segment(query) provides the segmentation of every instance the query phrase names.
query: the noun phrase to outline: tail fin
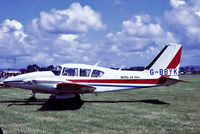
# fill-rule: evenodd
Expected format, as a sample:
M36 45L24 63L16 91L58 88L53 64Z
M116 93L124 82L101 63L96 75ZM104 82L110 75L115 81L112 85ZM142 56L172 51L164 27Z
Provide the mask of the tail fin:
M150 74L153 75L157 75L155 74L161 75L165 75L170 76L170 78L178 79L179 68L181 55L182 47L183 46L179 44L175 44L169 43L171 44L166 45L154 59L146 68L148 70L150 70Z

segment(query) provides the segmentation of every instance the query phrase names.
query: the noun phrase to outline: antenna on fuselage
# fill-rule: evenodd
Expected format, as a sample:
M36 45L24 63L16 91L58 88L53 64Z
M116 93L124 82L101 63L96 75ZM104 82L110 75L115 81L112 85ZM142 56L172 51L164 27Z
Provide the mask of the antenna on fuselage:
M93 66L97 66L101 61L99 61Z
M122 67L117 70L122 70L124 68L124 64Z

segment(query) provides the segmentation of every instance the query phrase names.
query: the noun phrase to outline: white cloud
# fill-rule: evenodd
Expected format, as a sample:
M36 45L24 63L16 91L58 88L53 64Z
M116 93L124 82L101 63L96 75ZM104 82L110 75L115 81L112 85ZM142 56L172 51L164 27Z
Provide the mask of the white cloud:
M5 22L2 23L2 27L3 25L5 29L4 29L5 31L6 27L9 27L10 29L19 30L23 28L22 24L19 22L15 20L11 20L7 19L3 21ZM6 31L8 32L8 28Z
M134 19L125 21L123 21L123 24L124 32L133 36L138 37L142 37L155 36L159 35L163 33L163 30L159 24L154 24L152 23L146 24L145 25L146 21L145 19L141 19L145 16L135 16Z
M20 40L18 41L23 41L24 38L28 36L23 32L23 25L19 22L15 20L11 20L7 19L0 25L0 39L3 40L3 39L5 40L11 36L10 33L12 33L13 38Z
M96 62L97 58L98 48L98 44L91 44L86 38L84 33L89 31L90 29L99 30L104 29L106 25L102 24L100 14L92 9L87 5L82 7L79 3L73 3L68 9L64 10L52 10L49 13L45 12L41 12L40 18L36 18L32 20L32 24L26 27L24 31L24 26L19 22L15 20L4 20L0 25L0 61L4 61L0 66L1 67L11 67L7 65L8 60L12 60L15 56L17 60L17 64L19 67L28 65L29 64L39 64L40 66L52 64L55 65L61 64L69 62L86 63ZM11 62L8 63L12 66Z
M168 32L165 32L162 27L158 24L155 24L148 21L145 20L147 19L142 19L143 16L134 16L133 19L124 21L122 23L123 27L122 31L119 32L115 35L112 33L107 34L107 38L109 43L116 45L118 45L118 48L120 48L120 50L127 47L127 50L138 50L145 49L145 47L151 44L162 45L167 43L174 42L175 40L172 33Z
M191 1L187 1L189 2L180 8L177 8L173 9L170 11L166 11L164 15L165 19L166 19L168 24L169 24L171 29L170 30L175 34L177 38L187 45L192 44L196 45L200 43L200 23L199 8L196 7L199 5L200 5L200 1L196 2Z
M200 11L196 11L195 14L200 17Z
M105 25L101 22L101 18L100 13L99 13L95 11L89 6L87 6L87 5L83 7L78 3L72 3L69 8L64 10L58 10L54 9L49 12L44 12L44 11L40 13L40 18L33 21L33 23L38 25L46 31L48 32L59 33L71 34L75 33L86 32L90 29L98 30L105 29Z
M78 35L72 34L61 34L58 38L62 40L66 40L67 42L71 42L78 38Z
M12 58L17 56L17 63L20 67L35 63L40 65L40 66L52 64L54 65L72 62L77 63L95 63L99 60L103 61L101 65L109 67L113 66L118 68L122 65L131 66L148 64L164 45L171 42L176 43L183 43L185 49L184 54L188 56L183 56L188 62L191 56L194 62L200 61L195 56L199 51L195 50L193 46L199 46L200 42L200 9L199 11L200 2L194 1L185 3L183 0L175 1L170 0L171 4L174 8L169 11L166 11L164 15L165 26L161 25L164 23L159 23L154 20L148 15L136 15L129 19L122 22L122 29L115 33L108 32L105 40L99 43L91 43L87 37L86 32L90 32L90 30L98 30L105 29L105 24L102 23L100 14L88 6L82 6L78 3L73 3L68 9L62 10L58 10L54 9L49 12L42 11L39 18L33 19L31 25L25 27L19 22L15 20L11 20L7 19L0 23L0 62L2 63L0 66L9 67L12 63Z
M23 27L23 25L19 22L15 20L11 20L7 19L0 24L0 48L1 46L0 53L1 57L8 56L19 55L23 55L27 53L24 50L28 47L24 40L28 35L24 32Z
M158 48L171 42L176 42L175 38L171 32L167 32L162 28L160 24L151 22L151 17L148 15L136 15L129 20L123 21L122 24L123 27L121 31L117 32L116 34L110 33L107 34L107 41L104 43L107 44L107 55L112 55L113 57L114 58L118 60L114 61L119 64L119 62L126 64L130 66L132 61L133 63L140 64L144 65L145 62L147 65L150 59L148 57L153 58L150 56L153 56L159 50ZM131 61L127 62L130 58L131 56Z
M44 62L42 64L48 64L51 62L51 64L62 64L68 62L75 62L84 63L82 62L88 63L95 59L94 55L98 50L96 49L97 45L95 44L91 45L85 38L85 33L92 29L95 30L100 30L105 28L105 25L101 22L101 18L100 13L94 11L91 7L87 6L82 6L78 3L72 3L68 9L63 10L59 10L53 9L49 12L42 11L39 18L33 19L31 26L27 28L30 35L26 42L31 46L32 51L30 52L32 56L34 52L35 54L40 53L40 55L45 55L42 57L46 57L46 59L52 59ZM41 57L34 55L35 59L34 62ZM86 56L90 57L87 60ZM39 62L37 63L41 63L43 62Z
M39 52L34 54L26 58L28 60L30 60L31 57L33 59L31 59L33 63L42 64L45 62L45 64L49 65L53 63L54 61L55 63L55 60L52 56L47 53L45 52L47 51L41 52L42 51Z
M200 61L199 56L200 58L200 49L193 48L195 49L183 49L184 51L182 53L181 59L185 59L183 60L182 60L181 64L182 66L189 65L199 65Z
M170 5L175 8L179 8L178 7L186 4L185 1L181 0L170 0Z
M112 45L108 50L108 52L112 52L119 53L120 51L120 50L117 45Z

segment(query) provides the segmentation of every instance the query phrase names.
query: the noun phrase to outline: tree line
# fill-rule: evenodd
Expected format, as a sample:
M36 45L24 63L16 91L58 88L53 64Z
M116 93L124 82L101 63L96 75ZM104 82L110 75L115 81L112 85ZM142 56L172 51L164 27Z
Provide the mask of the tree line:
M40 67L36 64L31 64L33 65L28 65L27 68L24 68L20 69L20 70L22 74L31 72L42 71L50 71L54 70L55 67L52 65L41 67ZM182 74L190 74L194 75L196 74L200 74L200 66L186 66L184 67L180 67L179 73L180 72ZM123 70L138 71L142 71L146 68L142 66L135 66L137 67L132 67L120 69ZM112 68L110 69L114 69L118 70L120 68Z
M27 68L24 68L20 69L20 70L22 74L31 72L42 71L52 71L55 67L52 65L41 67L37 66L39 65L34 64L32 65L28 65Z
M42 71L50 71L54 70L55 67L53 65L45 66L41 67L36 64L31 64L33 65L29 65L25 68L20 69L20 71L22 74L31 72ZM124 68L121 70L126 70L139 71L143 71L145 68L141 66L135 66L137 67ZM120 68L112 68L110 69L114 69L118 70Z

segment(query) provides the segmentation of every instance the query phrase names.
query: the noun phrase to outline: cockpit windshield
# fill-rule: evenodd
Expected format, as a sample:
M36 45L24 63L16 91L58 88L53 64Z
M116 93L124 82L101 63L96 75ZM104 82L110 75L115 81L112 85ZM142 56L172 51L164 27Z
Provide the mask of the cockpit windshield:
M53 69L55 70L52 70L53 73L58 76L60 75L62 67L60 66L58 66Z
M93 70L91 77L100 77L105 73L103 71L97 70Z

